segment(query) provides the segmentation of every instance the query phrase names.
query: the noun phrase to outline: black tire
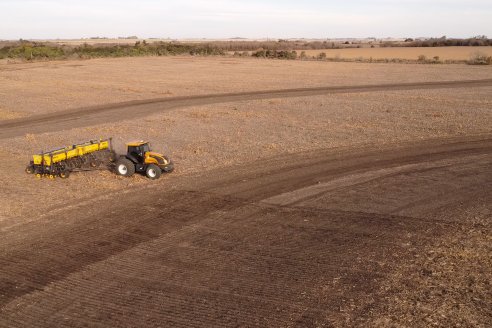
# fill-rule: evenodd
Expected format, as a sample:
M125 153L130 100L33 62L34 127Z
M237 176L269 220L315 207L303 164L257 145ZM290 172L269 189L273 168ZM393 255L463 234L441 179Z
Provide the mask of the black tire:
M172 173L174 170L174 164L172 160L165 156L164 157L168 163L167 167L164 168L164 172L167 173Z
M172 173L174 170L174 165L175 164L171 163L169 165L165 167L163 171L166 173Z
M35 170L33 166L31 165L30 165L26 167L25 172L28 174L34 174L35 172Z
M115 169L117 174L122 176L129 177L134 175L135 171L135 165L129 160L125 158L120 158L116 163Z
M63 179L67 179L70 175L71 172L68 170L63 170L63 171L59 173L59 177Z
M146 175L149 179L154 180L155 180L159 179L162 173L162 171L158 166L154 164L151 164L147 166L146 171Z

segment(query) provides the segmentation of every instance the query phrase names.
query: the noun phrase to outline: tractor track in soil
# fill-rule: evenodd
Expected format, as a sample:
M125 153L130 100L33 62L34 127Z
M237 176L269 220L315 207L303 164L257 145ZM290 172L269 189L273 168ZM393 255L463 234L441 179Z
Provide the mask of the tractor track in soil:
M445 240L468 224L467 217L480 214L477 208L492 205L492 135L475 138L430 141L383 150L329 150L285 155L262 161L261 165L247 164L174 179L160 186L119 195L99 206L75 208L4 230L0 243L0 327L84 327L155 327L164 326L187 327L364 325L365 321L382 312L388 295L379 292L391 275L412 264L412 259L438 240Z
M492 87L492 78L482 80L445 81L435 82L421 82L388 84L320 87L287 89L231 93L160 98L132 101L74 109L24 118L0 121L0 139L32 134L57 131L69 128L83 127L135 118L136 113L141 117L161 112L185 107L245 101L279 98L299 97L345 93L351 93L429 89L463 88L470 87Z

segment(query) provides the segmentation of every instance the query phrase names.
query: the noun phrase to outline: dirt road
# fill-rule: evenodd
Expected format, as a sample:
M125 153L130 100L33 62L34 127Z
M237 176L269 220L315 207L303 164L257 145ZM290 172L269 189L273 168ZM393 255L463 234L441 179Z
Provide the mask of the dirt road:
M427 89L461 88L472 87L487 87L492 86L492 79L478 80L427 82L349 86L338 86L292 89L220 94L160 98L127 102L70 110L54 113L33 116L26 118L16 119L0 122L0 139L31 134L63 130L72 127L81 127L110 122L117 122L122 120L138 118L155 113L173 109L198 105L217 104L222 103L263 99L296 97L342 93L349 93Z
M0 243L0 327L116 327L329 326L384 325L390 322L419 326L427 325L429 317L442 326L460 319L464 326L484 326L491 319L490 294L486 289L491 272L490 260L459 257L466 249L466 242L474 242L472 249L491 248L486 242L491 233L492 175L492 136L477 140L437 141L385 150L331 150L285 156L190 177L171 179L164 190L154 190L154 186L101 198L96 204L73 205L27 223L3 222ZM2 125L2 138L14 134L15 128ZM17 125L19 130L36 126L34 121ZM210 97L213 102L246 96ZM170 107L195 100L172 100ZM74 112L65 119L78 119ZM43 122L62 122L52 118ZM491 85L490 81L472 83ZM442 309L448 317L440 317ZM414 313L405 313L408 306Z

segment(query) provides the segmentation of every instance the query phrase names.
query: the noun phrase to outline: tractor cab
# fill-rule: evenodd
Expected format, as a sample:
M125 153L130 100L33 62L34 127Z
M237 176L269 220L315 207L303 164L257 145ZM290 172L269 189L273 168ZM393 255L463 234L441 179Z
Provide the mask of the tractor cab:
M164 171L166 173L174 171L174 167L172 161L168 158L160 153L152 152L149 142L143 141L139 141L135 142L127 143L127 154L124 156L120 156L119 160L116 163L116 171L119 175L126 176L132 176L135 172L144 173L149 179L158 179Z
M135 162L143 163L145 160L145 154L146 154L151 151L150 148L150 143L141 141L142 142L136 142L128 143L127 146L127 157L132 157L137 161Z

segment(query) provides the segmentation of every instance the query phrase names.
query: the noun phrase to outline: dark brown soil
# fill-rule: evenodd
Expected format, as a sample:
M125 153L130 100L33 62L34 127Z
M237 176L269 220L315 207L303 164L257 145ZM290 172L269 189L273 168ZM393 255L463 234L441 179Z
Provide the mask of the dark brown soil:
M20 225L3 224L0 242L0 327L188 327L255 326L267 327L378 326L485 326L491 322L490 303L491 260L487 253L478 254L476 258L456 257L460 251L490 250L492 187L492 137L479 140L458 140L442 142L427 142L386 151L360 150L345 152L330 150L284 156L187 177L176 178L162 189L152 185L102 201L68 208L60 213ZM470 261L480 261L479 270Z

